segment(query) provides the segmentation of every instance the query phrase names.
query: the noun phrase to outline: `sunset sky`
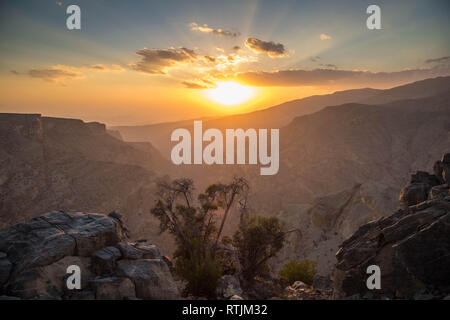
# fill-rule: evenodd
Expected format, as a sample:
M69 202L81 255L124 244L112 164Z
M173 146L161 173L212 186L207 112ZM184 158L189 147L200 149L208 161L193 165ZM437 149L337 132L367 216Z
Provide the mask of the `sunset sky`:
M101 121L110 125L129 124L144 124L252 111L310 95L329 93L337 90L364 87L385 88L430 77L450 74L450 1L158 1L0 1L0 112L40 113L44 115L80 118L87 121ZM81 30L66 29L66 7L75 3L81 7ZM372 3L381 7L381 30L369 30L366 26L366 9Z

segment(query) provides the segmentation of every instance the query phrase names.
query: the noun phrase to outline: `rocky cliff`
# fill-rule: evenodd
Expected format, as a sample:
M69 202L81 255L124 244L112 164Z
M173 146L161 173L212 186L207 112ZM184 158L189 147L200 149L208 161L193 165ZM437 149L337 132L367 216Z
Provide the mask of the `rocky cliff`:
M412 175L410 183L402 189L400 196L400 208L391 215L363 225L349 238L342 243L336 255L337 263L334 273L334 298L353 298L441 299L450 294L450 175L450 154L446 154L434 166L434 174L430 174L420 171ZM381 275L381 289L369 290L366 285L367 269L369 265L376 265L380 267Z
M126 230L118 213L114 212L108 215L55 211L32 219L29 221L0 230L0 295L11 298L30 299L137 299L177 299L179 294L164 257L162 257L157 247L145 241L127 242ZM66 272L69 266L78 266L81 270L81 289L69 289L65 283L70 274Z
M43 117L37 114L0 114L0 228L19 223L51 210L78 210L88 212L109 212L113 210L120 211L126 224L133 230L131 237L135 239L155 235L155 239L161 239L162 250L167 252L168 237L156 237L158 230L158 223L152 219L149 211L154 201L155 182L158 176L165 173L166 162L149 143L135 144L124 142L110 135L101 123L86 123L80 120Z

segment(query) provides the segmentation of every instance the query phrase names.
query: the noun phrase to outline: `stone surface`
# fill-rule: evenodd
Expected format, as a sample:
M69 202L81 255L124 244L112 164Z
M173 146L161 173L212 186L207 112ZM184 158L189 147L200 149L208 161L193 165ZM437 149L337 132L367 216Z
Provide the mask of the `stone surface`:
M115 247L107 247L97 251L91 256L92 262L92 269L96 274L100 275L104 275L113 274L116 266L116 260L122 256L120 250Z
M133 243L125 242L117 243L117 247L120 251L122 255L123 259L156 259L161 258L159 251L156 246L145 242L137 242Z
M8 279L12 268L12 264L8 259L6 253L2 252L0 252L0 285L4 284Z
M234 275L226 275L222 276L219 282L217 289L217 294L219 297L227 299L235 295L240 296L241 296L243 292L241 288L239 279Z
M130 279L127 278L111 277L108 278L103 278L94 280L90 282L91 287L95 293L95 299L100 300L122 300L128 297L135 297L135 287L133 283Z
M136 297L144 299L179 299L179 293L176 285L171 276L167 264L161 259L143 259L141 260L122 260L118 261L117 274L119 276L130 278L133 282L136 288Z
M86 214L79 212L69 212L55 211L0 231L0 295L18 297L24 299L51 299L55 300L66 299L97 299L102 300L131 299L136 298L136 294L145 299L176 299L179 295L167 265L160 257L158 248L144 240L134 243L125 242L124 227L119 215ZM71 274L67 274L67 268L74 265L79 266L81 274L81 289L68 290L66 282ZM134 258L122 260L122 253L119 248L124 249L125 256Z
M374 298L379 298L383 296L404 299L430 298L441 299L450 292L450 198L443 192L449 189L447 185L433 186L430 198L418 204L401 208L389 216L362 226L348 239L344 241L336 255L337 263L334 274L334 298L346 298L357 295L364 297L369 291L364 283L367 277L366 270L369 265L379 265L382 275L382 288L371 292Z

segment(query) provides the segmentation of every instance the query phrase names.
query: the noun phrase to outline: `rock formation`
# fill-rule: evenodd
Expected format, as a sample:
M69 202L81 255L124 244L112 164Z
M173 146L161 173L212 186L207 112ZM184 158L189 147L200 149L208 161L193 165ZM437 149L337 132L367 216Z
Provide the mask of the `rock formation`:
M38 114L0 114L0 229L31 219L42 213L54 210L75 210L85 212L109 212L115 209L122 213L124 222L132 231L131 239L152 238L166 253L172 242L167 236L158 236L158 222L148 213L154 203L155 183L159 175L163 175L166 162L149 143L132 144L124 142L110 135L101 123L86 123L80 120L44 117Z
M412 175L410 183L404 187L400 195L400 208L391 215L361 226L351 237L344 241L336 255L337 263L334 274L334 298L357 298L442 299L450 293L450 178L447 173L450 167L450 153L443 156L441 161L435 162L433 175L420 171ZM369 290L366 285L367 269L369 265L376 265L380 267L381 273L381 289Z
M136 242L127 242L126 231L119 214L114 212L108 216L90 213L54 211L32 219L27 222L15 225L0 231L0 295L25 299L96 299L100 300L123 299L177 299L180 295L166 263L155 246L143 240ZM67 268L72 265L78 266L81 270L81 289L68 290L66 283L68 277Z

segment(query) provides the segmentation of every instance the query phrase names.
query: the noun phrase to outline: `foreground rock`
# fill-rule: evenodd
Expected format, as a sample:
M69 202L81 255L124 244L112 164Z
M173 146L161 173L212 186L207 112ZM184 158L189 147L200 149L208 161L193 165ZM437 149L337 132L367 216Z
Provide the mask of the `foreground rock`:
M48 213L24 223L0 230L0 295L16 297L23 299L122 299L129 298L156 299L177 299L179 294L166 263L155 246L143 241L132 243L126 241L126 230L123 225L119 214L113 213L109 216L76 212L57 211ZM81 269L81 290L69 290L65 284L68 277L67 268L74 265Z
M426 299L442 299L450 293L450 198L449 177L446 173L450 165L450 154L446 154L434 166L435 175L419 172L412 176L411 183L403 189L400 198L402 206L392 215L364 225L348 239L344 241L336 255L338 261L334 274L334 298L349 298ZM366 270L369 265L378 265L381 270L381 290L368 290L366 284L367 275Z

